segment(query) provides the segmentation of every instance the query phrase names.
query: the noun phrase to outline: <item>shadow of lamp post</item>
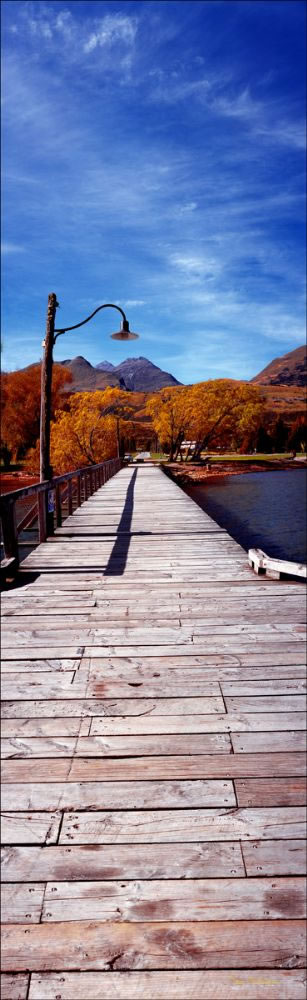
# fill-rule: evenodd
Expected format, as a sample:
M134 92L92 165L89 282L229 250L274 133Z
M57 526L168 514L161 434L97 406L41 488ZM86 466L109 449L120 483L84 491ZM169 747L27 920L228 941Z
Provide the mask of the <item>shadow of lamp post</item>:
M129 323L123 310L118 306L112 303L106 303L101 305L89 316L81 322L66 328L55 328L55 316L58 303L55 293L51 293L48 297L47 315L45 340L42 345L44 349L41 372L41 404L40 427L40 481L45 481L52 478L52 469L50 463L50 437L51 403L52 374L53 364L53 348L58 336L82 326L89 322L101 309L111 308L117 310L122 316L120 330L110 335L112 339L122 341L138 339L138 335L130 331ZM52 518L47 509L47 526L50 532L52 530L51 523Z

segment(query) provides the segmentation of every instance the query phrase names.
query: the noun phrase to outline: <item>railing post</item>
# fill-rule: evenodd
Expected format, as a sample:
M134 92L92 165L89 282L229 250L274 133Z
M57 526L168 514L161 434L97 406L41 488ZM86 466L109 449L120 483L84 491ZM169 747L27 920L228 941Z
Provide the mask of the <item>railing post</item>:
M57 484L55 489L56 497L56 522L58 528L62 525L62 518L61 497L61 484Z
M41 543L46 541L47 535L47 529L46 506L46 489L38 492L37 498L38 506L38 516L39 538L39 542Z
M77 507L80 507L81 505L81 473L78 472L77 475Z
M2 530L5 559L14 559L16 569L19 564L18 542L17 527L15 505L15 501L6 501L2 499L1 504Z
M68 513L70 516L73 512L73 508L72 487L72 480L68 479L67 485L68 499Z

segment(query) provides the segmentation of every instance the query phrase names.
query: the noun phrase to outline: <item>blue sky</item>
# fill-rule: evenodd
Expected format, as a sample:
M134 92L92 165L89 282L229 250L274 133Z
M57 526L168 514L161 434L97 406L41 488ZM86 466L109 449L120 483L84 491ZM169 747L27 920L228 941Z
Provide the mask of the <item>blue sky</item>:
M249 379L273 358L305 342L304 297L304 168L304 71L305 5L303 0L190 0L83 2L3 0L4 83L3 88L3 368L22 367L40 358L48 292L55 291L60 303L56 325L67 326L79 322L103 301L120 303L141 340L127 344L112 342L107 335L118 327L116 314L106 311L82 329L59 338L54 354L57 360L83 354L93 365L105 359L117 364L127 356L144 355L185 382L224 376Z

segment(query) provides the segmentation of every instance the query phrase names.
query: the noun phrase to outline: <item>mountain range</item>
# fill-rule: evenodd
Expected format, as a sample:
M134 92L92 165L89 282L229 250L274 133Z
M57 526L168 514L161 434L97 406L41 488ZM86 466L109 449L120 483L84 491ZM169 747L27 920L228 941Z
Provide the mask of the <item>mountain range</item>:
M70 360L60 362L71 371L73 381L69 388L72 392L93 391L99 389L103 389L107 386L116 386L129 391L153 392L167 386L181 385L176 378L163 370L144 357L126 359L116 367L106 360L93 367L82 355Z
M84 357L80 356L73 359L67 359L61 363L69 369L72 375L70 390L74 392L91 391L103 389L107 386L116 386L129 391L134 391L147 393L156 391L167 386L174 386L182 384L174 376L160 368L144 357L128 358L116 366L107 361L103 361L95 366L91 365ZM253 383L265 386L278 386L301 387L306 385L306 348L302 346L275 359L258 374L251 379ZM205 380L205 373L201 377Z

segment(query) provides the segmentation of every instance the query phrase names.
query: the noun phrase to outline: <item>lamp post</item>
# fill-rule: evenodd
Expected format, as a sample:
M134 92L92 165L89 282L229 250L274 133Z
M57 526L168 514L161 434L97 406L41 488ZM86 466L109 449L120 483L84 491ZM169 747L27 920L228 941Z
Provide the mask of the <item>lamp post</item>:
M122 317L120 330L110 335L112 339L123 341L138 339L138 335L130 331L129 323L123 310L118 306L112 303L106 303L101 305L87 318L71 327L55 329L55 319L56 309L59 305L55 292L48 295L47 315L45 340L43 342L44 352L41 373L41 409L40 432L40 481L52 479L52 469L50 465L50 436L51 402L52 373L53 363L53 347L58 337L68 331L81 327L91 320L100 310L107 308L116 309Z

